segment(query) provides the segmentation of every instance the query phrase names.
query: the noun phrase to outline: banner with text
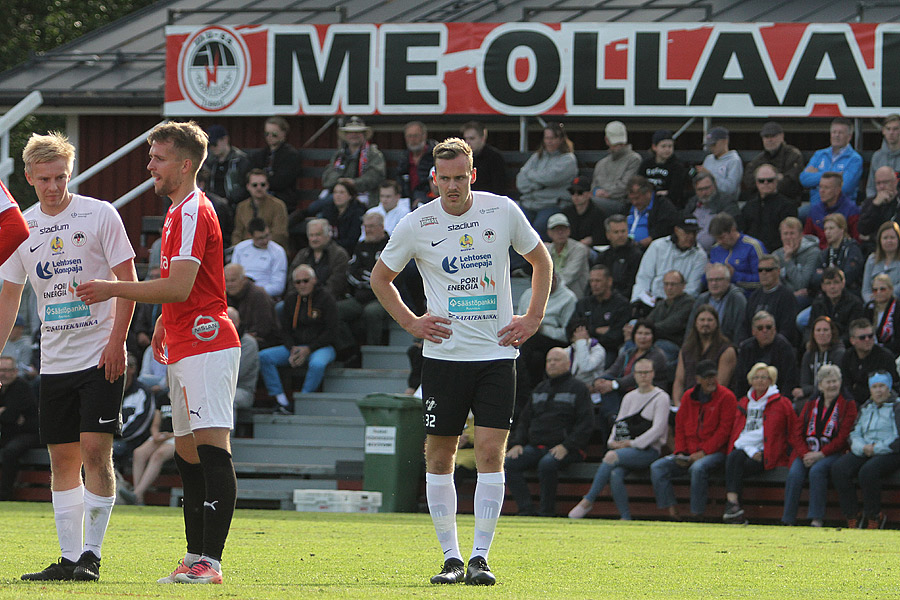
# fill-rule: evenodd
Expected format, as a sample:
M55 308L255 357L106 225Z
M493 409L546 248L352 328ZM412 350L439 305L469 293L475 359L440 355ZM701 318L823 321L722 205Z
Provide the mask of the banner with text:
M205 116L376 114L421 115L450 114L563 115L783 117L828 116L870 117L900 110L900 76L889 74L890 64L900 65L900 24L579 23L419 24L366 24L167 27L165 111L166 116Z

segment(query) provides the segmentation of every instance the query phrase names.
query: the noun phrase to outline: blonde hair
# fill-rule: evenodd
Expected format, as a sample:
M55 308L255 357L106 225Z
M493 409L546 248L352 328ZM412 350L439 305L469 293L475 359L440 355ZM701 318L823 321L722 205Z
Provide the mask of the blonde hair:
M22 156L26 172L31 174L33 165L51 162L61 159L65 160L70 174L74 166L75 148L62 133L53 131L46 135L32 134L24 148Z
M455 138L449 138L437 144L433 150L433 155L435 162L439 159L444 160L451 160L461 155L466 157L469 170L473 169L473 155L471 147L462 139L454 137Z
M157 125L147 137L147 142L151 145L156 142L166 142L171 141L180 158L192 160L192 173L196 175L206 158L207 154L208 135L195 121L183 122L177 122L173 121Z
M768 365L763 362L758 362L751 367L747 375L748 383L752 383L753 374L760 370L766 370L769 377L772 382L775 383L778 377L778 371L776 367Z

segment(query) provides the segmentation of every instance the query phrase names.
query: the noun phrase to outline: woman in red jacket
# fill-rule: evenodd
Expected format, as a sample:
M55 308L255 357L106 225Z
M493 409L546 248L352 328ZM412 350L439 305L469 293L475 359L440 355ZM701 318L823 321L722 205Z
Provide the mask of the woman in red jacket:
M729 453L726 459L726 509L722 519L727 523L747 523L739 501L744 475L757 473L789 464L789 440L795 427L796 416L790 400L781 394L775 384L778 377L777 369L762 362L758 362L752 366L747 375L748 381L751 387L747 395L739 401L729 446Z
M807 515L813 527L822 527L824 519L828 481L831 466L848 448L848 439L857 416L856 402L846 400L841 394L842 374L837 366L826 364L818 369L817 376L819 394L807 401L802 410L791 439L793 450L790 461L791 465L786 484L782 524L795 525L801 492L805 479L809 477L809 502Z

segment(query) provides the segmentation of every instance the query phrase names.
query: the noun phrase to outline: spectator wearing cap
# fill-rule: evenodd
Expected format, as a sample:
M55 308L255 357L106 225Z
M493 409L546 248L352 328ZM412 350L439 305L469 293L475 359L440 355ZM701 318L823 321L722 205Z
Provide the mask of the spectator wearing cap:
M214 124L207 129L208 141L208 156L204 164L210 173L209 190L220 197L227 199L231 206L235 206L249 195L245 185L247 173L251 167L249 158L245 152L231 145L229 134L225 127L219 124Z
M797 202L778 191L779 172L773 165L766 163L756 167L754 172L755 190L749 197L737 218L739 229L747 234L760 240L770 252L781 247L781 240L778 228L780 224L785 218L797 216Z
M647 249L641 261L631 296L631 303L643 302L649 306L648 300L666 297L664 286L664 275L670 271L678 271L685 279L685 292L693 296L700 294L704 268L707 263L707 255L697 243L697 234L699 227L695 219L685 217L675 226L672 234L654 241Z
M651 183L644 177L635 174L628 182L628 196L631 206L627 216L629 236L644 248L648 247L653 240L670 235L674 226L679 222L678 212L674 207L669 199L664 196L656 196Z
M878 192L875 179L876 171L883 166L888 166L895 173L900 171L900 114L892 113L883 120L881 131L883 138L882 147L872 155L869 166L869 173L866 186L866 198L874 197Z
M286 141L290 130L289 122L281 116L274 116L266 119L264 126L265 147L257 151L251 158L251 167L260 168L266 172L269 182L269 193L282 200L286 205L288 212L294 212L299 199L296 185L300 172L300 154L291 144Z
M824 174L831 172L841 175L841 192L855 203L863 167L862 157L850 145L853 133L853 126L850 120L839 116L833 120L830 127L830 146L817 151L813 155L805 168L800 175L800 184L809 191L810 203L810 210L821 202L819 184Z
M607 244L604 228L603 215L592 199L590 183L585 177L576 177L569 189L572 199L572 205L564 208L562 212L568 219L571 229L570 236L589 247Z
M592 192L600 207L606 215L622 212L625 204L627 185L632 176L636 174L641 161L640 155L632 150L632 146L628 143L626 126L620 121L612 121L605 126L605 142L609 149L609 154L597 162L593 170L592 183Z
M505 196L509 193L506 172L507 166L501 152L487 142L488 131L484 124L476 121L469 121L462 126L461 131L463 138L473 150L473 166L478 174L476 180L472 185L472 190L485 191Z
M324 190L331 190L340 178L352 179L360 201L366 204L377 203L379 185L386 177L386 163L382 153L375 144L371 143L373 131L359 116L353 116L337 131L342 145L331 158L322 175L322 183ZM323 191L324 196L328 195L328 191Z
M711 263L722 263L729 267L732 275L731 281L743 290L747 297L754 290L759 287L758 263L761 256L766 253L766 249L760 241L739 231L735 220L730 214L720 213L714 217L710 224L710 233L716 241L716 245L710 250L709 258Z
M398 167L398 179L402 187L402 196L410 198L415 205L422 204L430 200L430 191L429 180L430 171L434 165L434 160L432 152L438 141L428 138L426 125L420 121L411 121L405 125L403 130L406 150L401 157Z
M714 127L705 135L704 146L710 153L704 159L703 164L697 167L698 172L706 171L712 174L715 179L719 194L729 201L737 201L740 193L740 187L743 174L743 164L737 151L729 149L729 131L723 127Z
M897 174L891 166L886 165L873 169L874 177L875 193L869 196L862 205L857 225L860 236L867 236L871 239L875 235L882 224L887 221L900 222L900 196L898 196L898 185Z
M587 246L570 237L571 227L568 219L562 212L549 216L547 234L552 241L546 244L553 262L554 272L559 273L563 284L571 290L578 299L582 298L587 294L589 274L589 250Z
M675 144L672 132L668 130L658 130L652 135L651 154L640 163L637 173L652 183L657 195L665 195L671 200L674 206L680 210L684 208L686 199L685 194L685 189L687 178L687 169L674 153Z
M756 183L756 169L765 164L771 165L777 173L777 192L799 203L802 192L802 187L799 180L800 173L804 167L803 153L797 148L784 142L784 130L779 123L771 121L764 124L760 132L763 146L763 151L756 156L745 166L742 186L745 197L753 196L757 190Z
M609 247L599 254L595 263L605 265L611 273L614 282L613 287L626 297L630 297L636 278L643 254L643 249L628 236L628 228L626 216L618 214L607 217L604 223L606 237Z
M671 478L686 475L690 475L690 513L695 516L702 516L707 508L709 475L724 464L729 439L737 410L737 402L734 394L718 381L718 368L716 362L709 360L702 360L697 363L696 372L698 383L686 391L680 399L680 407L675 416L674 450L672 454L657 460L651 464L651 478L659 509L666 509L673 519L680 518Z
M695 193L688 201L683 212L684 216L696 219L699 225L698 241L701 247L708 253L715 243L714 238L709 233L709 225L715 215L724 212L736 217L740 211L737 200L727 198L719 194L713 175L706 171L702 171L694 176L693 182Z

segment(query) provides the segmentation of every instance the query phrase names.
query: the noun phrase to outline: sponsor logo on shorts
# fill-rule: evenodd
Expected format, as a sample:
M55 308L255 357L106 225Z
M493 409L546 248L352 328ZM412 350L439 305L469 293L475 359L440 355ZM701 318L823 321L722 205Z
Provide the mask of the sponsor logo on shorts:
M83 231L78 231L73 234L72 239L73 244L77 247L85 246L84 245L86 242L86 235Z
M420 219L420 227L424 227L430 225L438 225L439 223L438 219L433 216L427 216Z
M453 297L448 300L448 309L450 312L461 313L476 312L497 311L497 298L496 294L465 297Z
M191 332L196 338L202 341L211 341L216 338L219 332L220 326L219 322L214 318L209 316L199 315L195 320Z
M98 421L99 424L107 424L116 421L116 418L108 419L99 418Z
M75 301L71 302L48 305L45 308L45 312L44 321L55 321L86 317L90 317L90 309L82 301Z

